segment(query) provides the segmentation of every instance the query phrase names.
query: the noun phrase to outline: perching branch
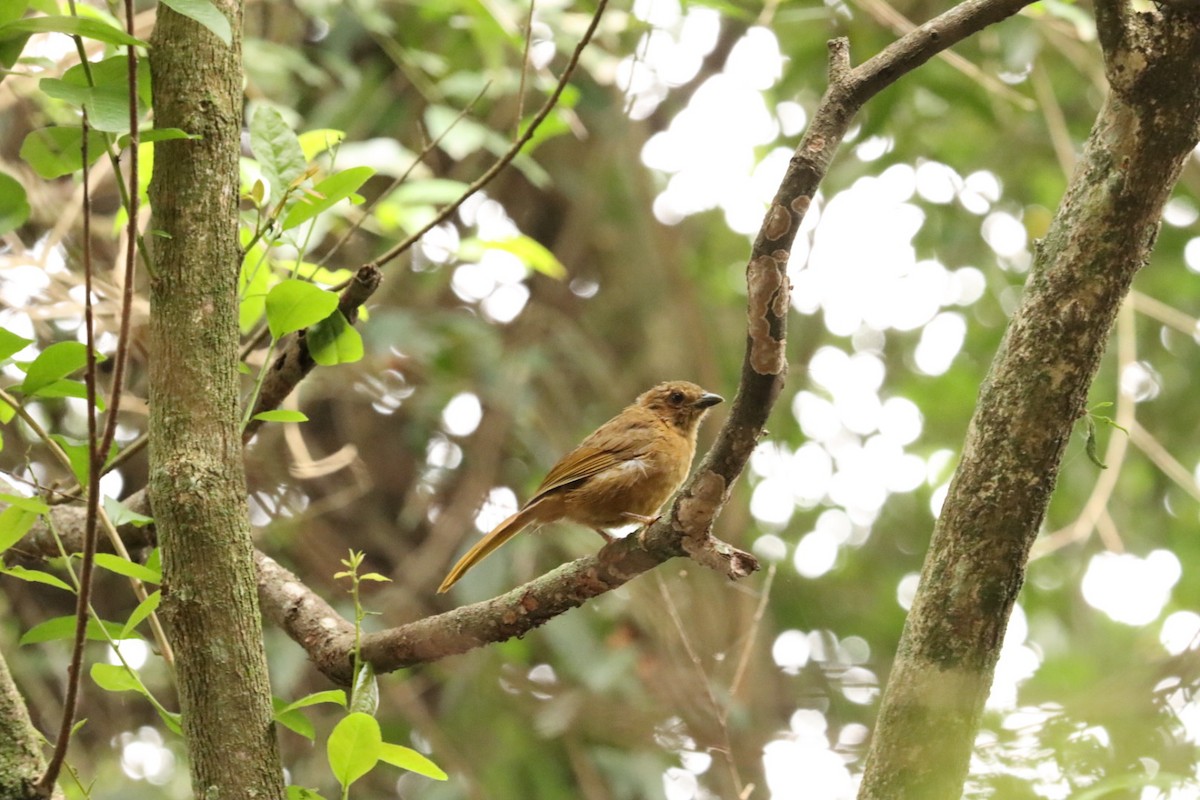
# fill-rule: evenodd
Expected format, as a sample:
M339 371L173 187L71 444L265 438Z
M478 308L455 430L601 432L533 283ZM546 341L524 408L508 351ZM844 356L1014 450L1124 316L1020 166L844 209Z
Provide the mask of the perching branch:
M857 69L851 69L845 40L831 42L830 87L800 143L753 246L747 270L749 293L747 347L741 382L729 416L714 445L667 514L641 534L608 544L597 554L576 560L502 596L364 637L363 656L382 672L433 660L520 635L674 557L683 554L736 580L758 569L756 558L710 536L709 530L762 433L769 412L782 387L786 370L785 339L790 287L786 272L790 248L805 213L855 112L869 98L934 55L971 34L1018 11L1031 0L978 0L964 4L921 26ZM299 583L289 585L288 632L298 641L331 645L335 650L309 650L321 670L335 680L343 681L350 660L340 644L345 634L311 635L331 625L326 612L302 622L304 608L329 608L306 597L307 590Z
M786 272L791 247L803 217L855 113L869 99L908 72L964 38L1019 11L1032 0L969 0L907 34L881 53L855 69L851 67L846 40L831 41L830 86L796 150L752 248L747 268L748 300L747 346L740 384L729 415L713 446L668 512L640 535L620 540L499 597L365 637L363 654L380 671L395 670L518 636L676 556L685 555L736 580L759 568L755 557L710 536L711 527L762 434L768 416L782 388L786 372L785 342L790 285ZM306 650L321 671L338 683L349 675L349 623L303 583L258 552L259 592L264 612Z

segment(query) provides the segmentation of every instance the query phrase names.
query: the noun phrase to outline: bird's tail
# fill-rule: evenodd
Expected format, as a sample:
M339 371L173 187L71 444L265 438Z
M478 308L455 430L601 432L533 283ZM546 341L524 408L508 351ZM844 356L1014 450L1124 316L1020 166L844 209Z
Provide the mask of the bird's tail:
M481 539L466 553L455 564L437 589L437 593L444 593L456 583L467 571L526 527L536 519L536 503L529 505L507 518Z

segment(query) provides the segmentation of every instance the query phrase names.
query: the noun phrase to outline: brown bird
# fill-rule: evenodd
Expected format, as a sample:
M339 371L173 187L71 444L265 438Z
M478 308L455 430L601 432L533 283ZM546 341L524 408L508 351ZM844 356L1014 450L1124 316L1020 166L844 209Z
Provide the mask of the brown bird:
M603 529L635 523L651 524L662 505L675 493L687 476L694 456L698 426L708 409L724 399L688 381L663 382L639 396L636 401L600 427L553 467L528 502L481 539L455 564L437 590L445 593L464 573L527 526L566 519L595 529L607 542L612 539Z

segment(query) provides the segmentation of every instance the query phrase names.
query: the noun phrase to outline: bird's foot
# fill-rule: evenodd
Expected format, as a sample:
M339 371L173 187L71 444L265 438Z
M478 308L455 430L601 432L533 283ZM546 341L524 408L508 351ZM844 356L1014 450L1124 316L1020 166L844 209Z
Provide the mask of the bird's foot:
M623 512L624 516L642 524L642 527L638 530L637 534L639 545L645 548L646 544L645 535L651 525L658 521L661 517L661 515L648 516L635 514L631 512Z

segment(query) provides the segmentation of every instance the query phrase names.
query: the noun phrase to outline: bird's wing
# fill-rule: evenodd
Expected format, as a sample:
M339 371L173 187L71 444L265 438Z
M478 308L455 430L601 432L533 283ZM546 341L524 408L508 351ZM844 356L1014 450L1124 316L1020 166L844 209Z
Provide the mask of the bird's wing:
M618 427L619 416L595 431L574 450L565 455L549 472L531 499L530 503L548 493L564 486L578 482L626 462L643 457L654 434L652 430L633 430L644 427L643 420L631 421L625 418Z

